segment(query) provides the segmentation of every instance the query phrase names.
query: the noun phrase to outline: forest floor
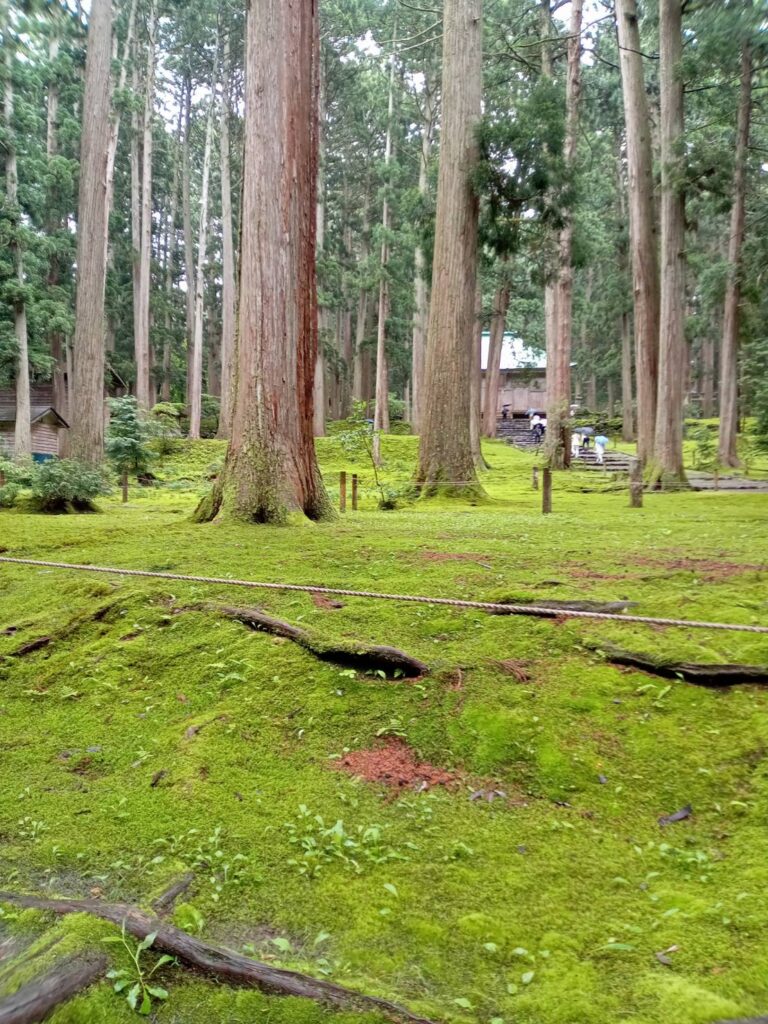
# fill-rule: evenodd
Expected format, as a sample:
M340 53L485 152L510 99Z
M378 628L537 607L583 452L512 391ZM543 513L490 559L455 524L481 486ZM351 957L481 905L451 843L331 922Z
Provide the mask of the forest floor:
M193 869L197 880L175 910L177 924L246 953L400 1002L434 1020L516 1024L700 1024L768 1011L768 690L746 685L718 691L611 666L592 646L608 643L677 660L768 664L768 636L638 625L492 616L478 611L146 580L1 565L0 578L0 889L149 904L178 875ZM220 442L183 445L156 470L162 487L132 490L128 506L106 498L98 515L46 517L22 511L0 511L0 546L13 556L272 581L474 599L633 601L637 614L768 624L768 496L748 493L649 494L641 511L628 509L626 486L577 474L556 476L553 516L542 516L530 481L531 457L496 442L487 445L489 503L476 507L420 503L392 512L376 512L369 471L353 464L334 439L321 440L321 464L335 495L338 470L361 471L363 508L332 523L287 529L189 521L211 465L224 455ZM171 966L158 974L170 997L154 1011L159 1023L371 1024L379 1019L217 984ZM431 672L418 680L388 679L324 661L286 639L257 633L198 606L203 602L259 606L324 638L396 645L429 664ZM100 944L115 928L78 915L59 919L6 906L0 920L0 995L17 986L25 970L3 971L3 944L24 941L41 951L33 970L62 953ZM136 1016L105 981L56 1012L53 1024L126 1023ZM416 440L404 437L385 439L386 481L404 483L413 466ZM664 826L658 820L690 805L691 816Z

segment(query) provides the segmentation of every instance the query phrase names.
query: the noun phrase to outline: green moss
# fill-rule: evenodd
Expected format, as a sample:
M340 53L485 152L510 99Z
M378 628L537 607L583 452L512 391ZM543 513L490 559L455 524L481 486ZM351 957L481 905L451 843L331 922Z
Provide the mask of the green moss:
M589 645L606 642L678 660L768 662L765 636L488 616L473 611L341 597L339 608L318 607L308 595L1 566L0 571L0 869L4 888L86 895L97 886L108 899L147 902L190 866L198 878L184 900L202 915L202 936L405 1003L437 1019L559 1024L696 1022L763 1012L768 999L768 967L763 938L768 920L768 774L765 769L768 699L758 688L711 691L612 668ZM649 493L643 510L628 510L626 491L586 494L568 488L568 474L555 474L554 514L545 518L530 484L532 457L491 441L481 482L494 503L478 507L439 499L380 514L370 467L352 462L333 437L317 444L327 489L337 503L340 470L360 476L362 509L300 531L230 522L191 524L193 506L210 488L206 470L225 454L222 442L182 443L163 463L164 487L132 491L128 507L107 499L101 516L50 518L0 511L2 546L21 556L356 589L478 599L511 594L531 599L633 600L640 614L742 622L765 621L766 496L750 494ZM336 644L395 644L432 666L424 680L402 682L347 671L289 643L189 607L207 603L256 604ZM172 995L158 1022L362 1020L305 1004L217 986L178 970L166 979ZM459 781L451 790L396 794L333 770L343 752L376 745L388 733L404 737L422 760L455 770ZM301 873L301 845L291 842L300 804L358 844L368 835L367 853L327 860L313 879ZM27 914L0 924L39 939L62 935L74 950L100 944L100 923ZM105 983L56 1013L55 1024L134 1019ZM400 490L412 479L418 438L384 438L384 480ZM694 817L661 830L657 818L691 803ZM22 657L10 656L24 644L47 635L52 643ZM522 682L499 664L508 658L526 669ZM653 954L674 945L671 968Z

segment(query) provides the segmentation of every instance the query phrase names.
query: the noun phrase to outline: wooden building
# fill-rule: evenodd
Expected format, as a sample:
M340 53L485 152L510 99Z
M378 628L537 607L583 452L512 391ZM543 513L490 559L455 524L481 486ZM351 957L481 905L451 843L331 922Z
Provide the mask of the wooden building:
M546 357L529 348L521 339L510 332L506 332L503 340L500 367L500 377L497 407L497 415L501 414L503 406L507 406L509 417L525 415L529 410L543 411L546 407ZM484 408L490 335L487 331L482 334L481 354L483 401Z
M31 426L33 458L38 462L61 455L64 432L68 429L68 424L53 406L53 385L35 385L31 390ZM0 389L0 457L13 457L16 416L16 404L15 389Z

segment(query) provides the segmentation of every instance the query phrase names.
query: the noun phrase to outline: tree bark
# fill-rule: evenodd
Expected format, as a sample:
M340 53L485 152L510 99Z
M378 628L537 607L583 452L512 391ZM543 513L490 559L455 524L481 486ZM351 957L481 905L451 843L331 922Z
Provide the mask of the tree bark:
M76 314L73 357L73 407L78 410L72 424L72 455L82 461L97 464L103 459L104 413L104 306L106 271L104 244L107 227L107 164L110 135L110 71L112 16L111 0L92 0L88 36L82 121L77 244L77 281Z
M382 211L382 240L380 254L380 276L377 335L373 457L377 465L381 465L381 434L389 432L389 380L386 341L386 329L389 312L389 282L388 278L390 215L389 190L391 186L389 175L393 151L394 93L396 70L397 25L393 31L389 83L387 125L384 163L385 187Z
M411 422L414 433L419 433L422 417L422 398L426 351L426 343L429 315L429 296L428 285L425 277L426 261L422 245L418 242L414 252L414 310L412 340L411 405ZM430 83L429 79L425 74L424 91L424 104L422 114L422 135L419 168L419 196L426 197L429 190L429 165L433 138L436 109L435 92Z
M709 333L702 339L701 352L701 381L702 403L702 414L704 418L712 418L715 414L715 404L714 400L715 386L715 339Z
M633 403L632 352L632 336L629 312L624 312L621 317L622 359L621 365L622 401L622 439L627 442L633 441L635 437L634 428Z
M152 178L156 24L155 0L149 0L147 11L147 46L142 125L141 193L139 242L137 323L135 329L136 397L140 409L147 410L150 406L150 302L152 239Z
M558 240L555 315L556 329L551 332L552 358L547 357L547 430L545 438L545 453L551 468L569 467L571 454L570 439L571 373L573 285L572 251L573 247L573 210L567 208L562 211L563 223ZM581 71L583 0L572 0L567 53L566 124L564 147L565 175L571 179L575 172L577 150L581 88Z
M25 281L23 259L19 236L22 226L21 212L18 201L18 171L13 118L14 112L14 87L16 48L7 2L0 7L0 20L3 33L3 46L5 58L4 104L6 201L11 220L11 226L9 247L15 280L15 291L12 301L12 306L16 347L15 364L15 408L14 459L30 459L32 452L30 379L26 303L24 295Z
M740 465L737 449L738 415L738 359L740 320L742 250L745 232L746 176L752 102L752 83L753 73L751 48L745 40L742 47L740 91L733 182L733 192L728 251L728 278L725 295L722 339L720 353L720 396L719 459L722 464L732 467Z
M200 439L202 400L203 333L204 325L205 269L207 257L208 206L212 152L216 81L218 65L218 38L216 48L216 55L211 86L211 97L206 120L206 125L200 205L197 263L194 296L194 326L190 372L191 378L188 383L189 405L189 439Z
M489 349L485 380L486 384L483 421L483 435L489 438L496 437L500 378L500 366L507 315L511 292L509 283L503 282L497 289L494 298L490 332Z
M57 4L52 9L52 24L48 55L50 72L47 94L46 154L49 162L59 154L59 86L56 65L60 50L60 23L63 13L61 6ZM68 390L72 380L67 381L66 366L67 339L63 332L55 329L48 332L49 349L53 363L53 406L69 422ZM57 249L53 247L48 259L47 287L52 290L58 287L61 281L61 266ZM46 227L48 234L53 237L62 228L62 217L56 212L51 212ZM68 447L68 432L61 432L60 454Z
M220 160L222 227L222 326L221 349L221 400L218 437L224 439L229 438L232 404L233 372L236 326L236 275L232 207L229 127L231 112L230 82L231 78L231 60L229 36L225 33L223 57L222 108L220 127Z
M660 0L660 89L661 111L661 299L657 415L652 483L663 486L665 481L676 482L684 479L682 445L683 409L686 374L685 303L685 229L683 84L680 66L682 55L682 0Z
M134 356L136 364L138 385L138 357L140 326L142 317L140 301L141 257L141 227L142 219L140 123L138 107L133 107L131 117L130 174L131 252L134 349ZM132 60L132 92L135 99L139 96L139 79L138 42L134 41Z
M658 383L660 286L650 118L645 88L636 0L616 0L616 11L625 119L628 176L630 245L632 254L636 382L637 394L637 455L644 464L653 454Z
M113 207L115 166L121 121L120 110L115 110L112 115L107 157L107 171L106 175L107 183L106 196L107 210L104 241L105 259L108 248L108 234L109 218ZM121 94L125 90L129 65L133 46L137 6L138 0L132 0L129 12L126 35L123 48L118 77L117 89Z
M165 312L161 398L162 402L169 402L171 398L172 341L172 310L174 271L177 246L177 222L179 182L179 157L181 150L183 123L183 105L180 104L174 155L169 218L167 228L165 279L166 305Z
M426 495L438 493L483 496L476 474L471 437L471 372L475 356L478 205L470 180L479 157L476 133L481 114L482 80L482 0L445 0L443 26L442 128L433 268L422 423L417 483Z
M108 960L105 954L93 954L84 956L72 956L58 962L43 976L29 981L13 994L0 998L0 1020L5 1024L36 1024L48 1019L54 1010L104 976L108 966Z
M191 147L192 91L191 73L188 72L185 78L184 107L184 139L182 159L182 208L185 261L186 305L186 352L187 356L186 401L188 409L190 404L192 377L192 356L195 327L195 269L193 231L191 207Z
M315 265L317 148L318 140L316 87L319 38L317 3L285 4L279 0L261 0L250 5L247 23L244 174L237 371L231 440L223 473L211 497L202 503L197 518L206 520L222 512L251 522L285 523L296 513L315 519L333 516L316 460L312 430L312 394L317 341L317 299Z

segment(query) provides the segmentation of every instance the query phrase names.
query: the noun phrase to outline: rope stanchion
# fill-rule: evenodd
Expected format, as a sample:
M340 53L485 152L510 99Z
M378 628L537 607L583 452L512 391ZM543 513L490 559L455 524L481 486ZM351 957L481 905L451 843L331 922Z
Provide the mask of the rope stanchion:
M470 609L503 614L561 619L572 618L688 628L734 631L756 634L768 634L768 626L710 622L579 610L532 605L498 603L416 595L408 595L330 587L243 580L224 577L216 577L70 563L0 556L0 564L20 565L132 577L249 588L254 589L364 598Z

